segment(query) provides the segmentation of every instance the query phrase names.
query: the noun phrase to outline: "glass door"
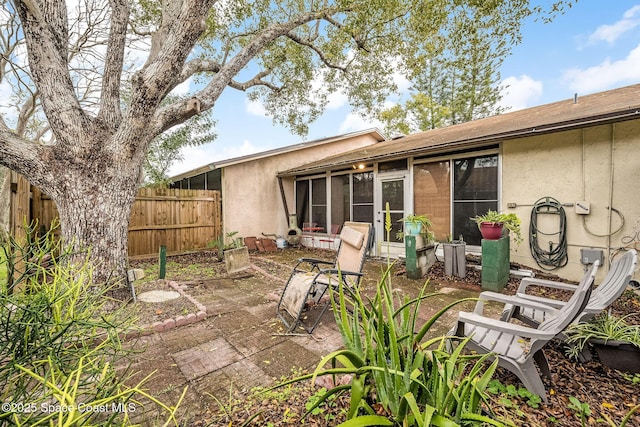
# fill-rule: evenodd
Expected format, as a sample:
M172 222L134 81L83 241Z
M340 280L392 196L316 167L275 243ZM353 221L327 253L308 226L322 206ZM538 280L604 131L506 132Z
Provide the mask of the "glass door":
M376 233L379 252L382 254L387 252L387 245L404 250L403 239L398 237L398 233L402 231L402 224L398 221L405 216L407 195L408 195L407 180L404 173L395 173L391 174L380 174L378 177L378 195L376 205ZM388 233L385 227L386 207L387 202L389 207L391 222L391 229Z

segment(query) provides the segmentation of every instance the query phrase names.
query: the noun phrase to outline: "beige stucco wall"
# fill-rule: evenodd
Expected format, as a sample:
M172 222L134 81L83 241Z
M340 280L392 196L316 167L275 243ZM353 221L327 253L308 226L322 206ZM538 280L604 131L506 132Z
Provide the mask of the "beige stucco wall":
M528 236L532 203L543 197L552 197L564 204L585 201L590 202L591 214L578 216L574 206L565 206L567 219L568 265L553 272L563 277L579 280L583 273L583 266L580 262L580 247L604 249L605 256L605 268L600 271L599 276L603 276L607 266L607 257L611 250L624 245L623 240L636 238L636 234L640 231L640 131L640 120L631 121L504 142L502 146L502 211L517 213L523 222L523 234L526 240L517 248L512 247L511 261L537 267L530 253ZM557 229L557 223L550 222L547 229L541 223L539 229L550 231ZM609 205L618 210L624 215L624 224L617 214L610 212ZM617 229L622 225L622 230L608 237L609 232ZM507 203L517 203L517 208L507 208Z
M378 142L373 134L365 134L303 149L224 167L222 174L222 203L224 232L238 231L240 236L249 236L262 237L261 233L285 236L288 229L288 219L286 218L276 173L307 163ZM294 184L292 178L286 178L283 183L290 214L295 213Z

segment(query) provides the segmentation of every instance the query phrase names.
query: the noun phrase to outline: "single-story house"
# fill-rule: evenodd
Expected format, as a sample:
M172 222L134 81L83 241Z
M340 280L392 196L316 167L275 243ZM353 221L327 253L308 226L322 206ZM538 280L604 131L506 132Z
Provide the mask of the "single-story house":
M405 246L395 233L400 227L398 220L410 213L429 215L438 241L463 238L469 251L480 251L481 237L472 217L490 209L516 214L521 218L524 243L511 246L511 260L535 268L540 258L533 255L536 249L562 252L562 259L541 266L569 279L579 280L592 255L586 260L581 249L590 248L604 251L605 262L619 248L636 246L640 238L640 193L636 188L640 182L640 84L573 98L549 104L419 133L387 141L377 132L367 135L377 141L347 151L344 144L334 150L334 140L320 147L325 153L314 158L299 150L287 151L286 162L281 152L214 165L222 168L224 230L238 230L242 236L262 232L284 234L288 227L287 216L277 212L277 204L284 203L289 212L296 212L299 226L304 223L312 242L326 241L343 221L365 221L374 224L376 238L375 253L382 256L389 247L391 254L402 255ZM394 228L387 243L384 221L385 203L389 202ZM531 249L529 243L535 240L538 247Z
M279 177L278 173L305 163L319 160L356 149L371 146L383 141L387 138L378 130L370 129L301 143L267 151L212 163L176 176L172 177L172 188L220 190L222 195L222 209L223 229L225 234L237 231L239 236L251 236L262 237L262 234L281 236L286 236L290 227L290 216L296 213L294 195L295 177ZM301 216L295 221L299 229L307 228Z

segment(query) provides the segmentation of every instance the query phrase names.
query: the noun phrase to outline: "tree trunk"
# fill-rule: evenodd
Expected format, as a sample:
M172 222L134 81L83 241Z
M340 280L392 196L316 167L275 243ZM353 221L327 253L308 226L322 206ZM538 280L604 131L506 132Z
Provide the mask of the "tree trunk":
M63 241L66 245L72 245L75 255L70 262L83 262L87 252L93 268L93 284L99 285L119 283L123 287L128 266L128 229L131 209L137 192L138 175L131 172L137 168L130 166L106 166L99 172L86 174L81 178L65 183L63 197L52 197L58 208Z

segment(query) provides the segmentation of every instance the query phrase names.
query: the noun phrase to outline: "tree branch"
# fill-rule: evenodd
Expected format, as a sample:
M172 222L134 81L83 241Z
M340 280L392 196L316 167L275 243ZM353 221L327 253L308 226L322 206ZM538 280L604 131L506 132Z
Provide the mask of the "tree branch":
M68 69L66 5L64 1L58 0L16 0L16 7L22 24L31 66L31 75L36 86L42 97L42 105L52 129L58 137L58 141L73 147L73 142L83 138L84 134L90 127L90 121L83 112L75 95L74 87Z
M251 79L243 83L240 83L233 80L229 83L229 87L242 91L245 91L252 87L259 86L264 86L274 91L278 91L281 90L281 87L273 84L262 79L271 74L271 69L268 70L264 70L256 75Z
M36 92L31 94L27 99L20 110L16 130L17 135L24 136L28 121L32 118L36 110L37 105L38 93Z
M132 82L133 91L129 112L139 113L141 118L150 118L163 97L176 85L177 77L181 75L185 60L205 28L206 24L205 18L214 0L185 0L177 3L182 4L175 17L171 22L163 23L166 31L154 37L152 51L143 68L134 75ZM177 5L170 4L171 11L176 12ZM162 44L158 46L158 36L162 40Z
M3 122L0 122L0 164L1 164L18 173L29 177L31 183L46 191L49 187L48 183L43 178L51 172L46 166L48 156L44 153L52 148L32 143L10 131Z
M199 112L210 109L226 87L235 85L238 89L246 86L242 84L234 82L233 78L260 52L268 45L280 37L287 36L293 29L310 22L328 17L340 10L331 8L318 11L313 11L303 14L285 23L276 23L271 25L259 32L234 56L218 70L216 76L210 81L208 85L195 96L199 102ZM185 100L160 109L156 113L152 124L153 132L156 135L192 117L196 112L188 108L189 104ZM270 84L261 80L258 74L257 79L253 79L246 83L248 88L257 84L269 86ZM271 85L272 88L277 89L277 87Z
M287 34L288 38L296 43L301 45L307 47L312 50L317 54L320 59L327 67L345 72L346 68L340 65L332 63L320 49L315 46L310 40L306 40L296 35L292 32Z
M112 11L110 20L111 24L105 60L105 67L103 75L101 94L100 107L98 118L107 124L111 129L115 129L119 125L121 120L120 99L120 88L124 57L127 24L129 19L129 8L126 0L110 0Z

